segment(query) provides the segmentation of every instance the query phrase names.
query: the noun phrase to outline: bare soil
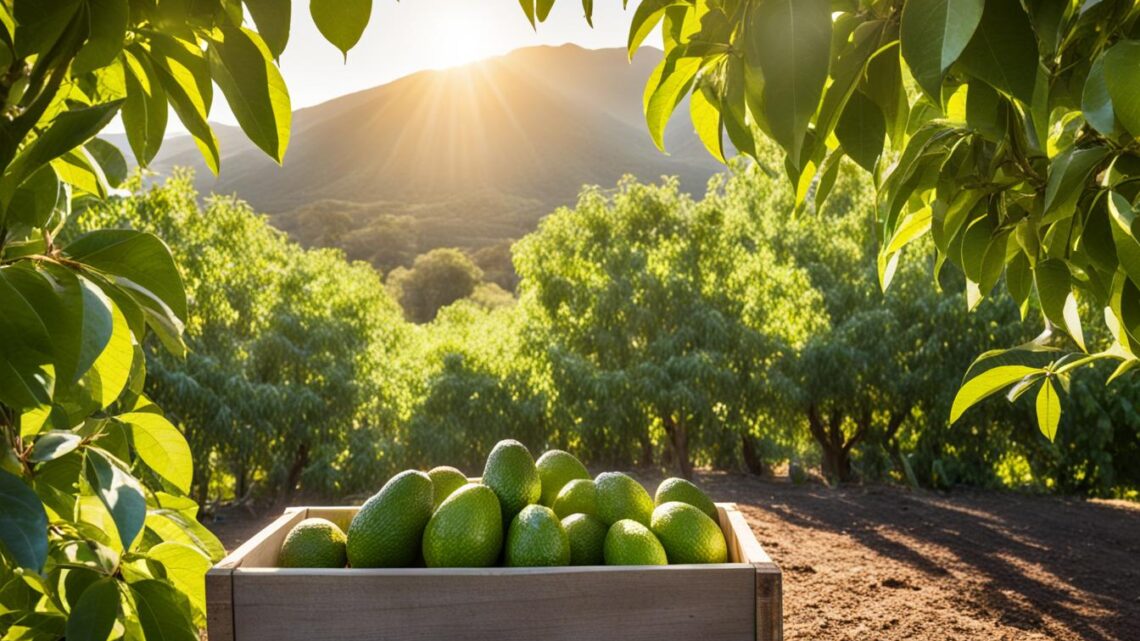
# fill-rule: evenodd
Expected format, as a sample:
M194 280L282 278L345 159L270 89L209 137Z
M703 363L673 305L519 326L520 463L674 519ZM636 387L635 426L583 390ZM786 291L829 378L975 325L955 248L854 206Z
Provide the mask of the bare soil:
M1140 641L1140 505L1114 501L1096 501L987 492L930 493L883 486L831 488L813 484L799 486L742 475L705 473L697 480L715 500L738 502L764 547L784 571L784 618L786 639L820 641L875 640L940 641ZM224 512L211 527L231 550L274 518L280 509L260 514L244 511ZM653 474L637 474L649 486L661 477Z

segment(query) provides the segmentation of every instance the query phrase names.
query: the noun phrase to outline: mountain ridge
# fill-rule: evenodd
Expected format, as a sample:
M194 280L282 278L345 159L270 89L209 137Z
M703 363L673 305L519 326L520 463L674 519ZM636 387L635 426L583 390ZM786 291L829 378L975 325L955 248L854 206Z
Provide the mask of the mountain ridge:
M689 124L687 102L682 104L665 138L669 156L656 149L646 131L641 104L643 85L662 53L646 47L628 64L625 49L588 49L565 45L527 48L459 67L424 71L295 111L290 147L280 167L249 142L236 126L216 125L222 156L220 176L210 174L189 136L169 139L150 168L165 176L177 165L194 168L199 193L235 194L271 216L274 223L307 245L337 243L334 239L305 237L302 228L321 229L320 220L298 220L299 215L336 218L348 233L369 227L367 210L378 216L409 217L418 224L415 247L422 252L441 245L475 249L515 239L534 229L540 218L558 207L573 204L583 184L611 186L625 173L649 181L676 174L685 190L701 194L708 179L723 168L704 150ZM350 257L389 263L350 249ZM466 212L465 199L478 203ZM502 200L502 211L496 211L495 199ZM337 215L349 204L347 218Z

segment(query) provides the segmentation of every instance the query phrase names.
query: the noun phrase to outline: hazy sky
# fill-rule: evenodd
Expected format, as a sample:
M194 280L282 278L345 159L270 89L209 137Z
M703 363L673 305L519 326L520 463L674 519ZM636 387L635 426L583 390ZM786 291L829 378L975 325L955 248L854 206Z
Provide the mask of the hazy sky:
M593 30L584 21L580 0L559 0L545 23L533 30L516 0L374 0L372 18L358 45L350 51L346 64L338 50L323 39L311 20L307 0L294 0L290 40L280 62L294 109L315 105L341 95L383 84L422 69L449 67L533 45L574 43L589 48L624 46L631 14L622 10L619 0L596 2ZM217 91L210 120L236 125L236 120ZM172 113L168 133L185 131ZM122 132L121 123L114 122L107 132Z

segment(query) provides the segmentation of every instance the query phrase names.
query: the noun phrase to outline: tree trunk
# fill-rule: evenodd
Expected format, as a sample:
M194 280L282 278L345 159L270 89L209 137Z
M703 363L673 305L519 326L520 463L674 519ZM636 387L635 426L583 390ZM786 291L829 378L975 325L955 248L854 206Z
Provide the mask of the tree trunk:
M674 420L671 415L664 419L663 424L670 443L670 447L674 461L680 474L684 479L692 480L693 467L689 455L688 437L687 430L683 423Z
M298 486L300 481L301 475L308 463L309 455L309 445L306 443L299 446L295 456L287 478L287 483L285 488L287 497L292 497Z
M761 476L770 476L770 471L769 467L763 459L756 441L757 439L749 434L742 434L741 436L743 457L746 468L753 474Z
M822 449L822 470L825 477L832 483L846 483L854 480L850 459L850 449L862 436L864 429L859 429L849 442L845 440L842 429L843 413L834 409L825 421L815 406L810 406L808 410L809 430Z
M654 462L654 458L653 445L652 441L647 433L642 433L639 438L641 445L641 450L640 464L644 466L651 466Z

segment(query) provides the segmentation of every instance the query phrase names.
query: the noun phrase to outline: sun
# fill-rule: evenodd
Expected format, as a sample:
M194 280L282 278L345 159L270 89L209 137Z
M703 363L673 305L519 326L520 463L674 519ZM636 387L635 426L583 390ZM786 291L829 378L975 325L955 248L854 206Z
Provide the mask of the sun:
M475 8L454 7L445 12L441 12L434 26L431 66L439 68L451 67L469 63L503 52L500 44L504 39L495 37L500 31L500 24Z

